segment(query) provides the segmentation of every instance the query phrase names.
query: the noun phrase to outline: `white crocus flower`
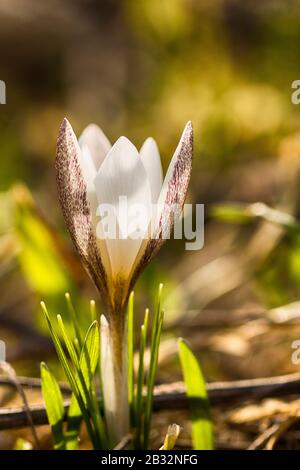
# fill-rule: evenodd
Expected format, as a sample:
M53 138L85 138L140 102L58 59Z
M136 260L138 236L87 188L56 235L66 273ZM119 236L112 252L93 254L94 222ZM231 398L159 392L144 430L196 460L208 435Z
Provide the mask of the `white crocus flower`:
M120 137L113 146L98 126L91 124L83 132L78 141L69 122L65 118L59 132L57 146L56 169L60 203L70 234L87 270L99 290L106 305L106 317L101 320L104 340L102 347L104 398L108 425L112 438L116 441L128 432L129 426L127 396L127 382L124 346L125 310L129 294L138 276L162 245L173 226L175 218L180 215L186 196L191 170L193 146L193 135L192 124L188 122L173 156L164 180L158 147L153 138L147 138L140 151L125 137ZM103 205L113 206L116 216L118 237L107 236L103 220L99 215L99 208ZM138 205L144 208L141 236L132 236L132 225L128 219ZM122 208L122 203L126 199L126 212Z

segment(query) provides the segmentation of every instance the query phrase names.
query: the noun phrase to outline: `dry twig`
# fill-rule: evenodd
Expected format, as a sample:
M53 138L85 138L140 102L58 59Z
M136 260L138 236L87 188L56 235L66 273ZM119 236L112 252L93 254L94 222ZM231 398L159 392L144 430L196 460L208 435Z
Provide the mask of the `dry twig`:
M299 394L300 386L300 373L296 373L277 377L225 382L216 382L207 384L207 388L211 405L231 405L235 403L255 399L260 399L268 397L289 396L287 395ZM187 409L188 406L185 394L185 388L183 382L176 382L172 384L156 386L154 394L154 410ZM0 429L6 429L22 427L27 425L26 413L22 407L12 409L4 408L0 411ZM36 425L47 424L47 418L44 404L31 406L30 409L33 422ZM19 377L19 383L24 386L40 388L40 380L38 379ZM13 385L13 382L6 377L0 377L0 385ZM65 384L61 384L65 392L70 392L69 387ZM68 399L64 401L66 411L71 400Z

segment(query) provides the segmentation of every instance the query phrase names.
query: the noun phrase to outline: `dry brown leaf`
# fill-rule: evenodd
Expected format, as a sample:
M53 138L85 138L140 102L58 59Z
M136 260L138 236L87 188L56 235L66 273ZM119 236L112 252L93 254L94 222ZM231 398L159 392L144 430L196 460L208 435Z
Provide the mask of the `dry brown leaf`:
M267 399L262 402L258 405L254 404L248 405L242 408L235 411L229 416L228 421L235 424L243 424L257 421L263 419L269 418L276 415L285 415L289 417L295 416L296 417L300 416L300 400L296 400L290 403L287 403L280 400L272 399Z

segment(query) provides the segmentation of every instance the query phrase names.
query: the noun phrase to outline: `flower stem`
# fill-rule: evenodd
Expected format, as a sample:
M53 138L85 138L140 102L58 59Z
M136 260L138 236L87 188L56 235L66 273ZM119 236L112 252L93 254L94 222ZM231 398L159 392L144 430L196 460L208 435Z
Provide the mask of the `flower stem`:
M128 392L127 363L127 345L125 327L125 315L115 315L110 317L109 323L104 316L101 316L101 364L104 405L104 409L109 438L112 446L116 445L121 439L129 433L129 415Z

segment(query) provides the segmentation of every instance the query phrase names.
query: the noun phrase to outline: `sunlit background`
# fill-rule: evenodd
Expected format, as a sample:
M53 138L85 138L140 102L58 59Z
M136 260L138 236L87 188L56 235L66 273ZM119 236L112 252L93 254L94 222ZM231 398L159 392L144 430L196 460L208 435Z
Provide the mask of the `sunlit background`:
M89 122L98 123L113 143L120 135L127 135L139 148L147 136L153 136L159 144L165 170L174 151L186 121L192 120L195 131L195 148L193 170L188 202L205 204L205 247L200 251L185 251L183 242L169 241L136 285L136 297L141 316L146 305L152 305L159 281L165 284L166 322L160 357L159 382L181 380L175 337L187 337L200 360L208 380L252 378L298 371L291 361L291 342L300 337L300 233L296 220L281 224L280 213L271 213L272 222L264 220L265 206L249 205L259 202L297 218L300 214L299 172L300 166L300 106L291 103L292 82L300 78L300 5L298 1L170 0L80 0L74 1L0 0L0 79L6 82L7 103L0 106L0 336L6 343L7 358L21 375L39 376L39 361L46 359L59 371L39 305L43 298L54 314L65 312L64 293L70 291L85 324L89 299L93 297L102 308L97 292L82 268L67 233L58 203L54 173L54 159L57 133L63 117L67 116L78 135ZM15 436L6 433L0 442L1 447L12 447Z

